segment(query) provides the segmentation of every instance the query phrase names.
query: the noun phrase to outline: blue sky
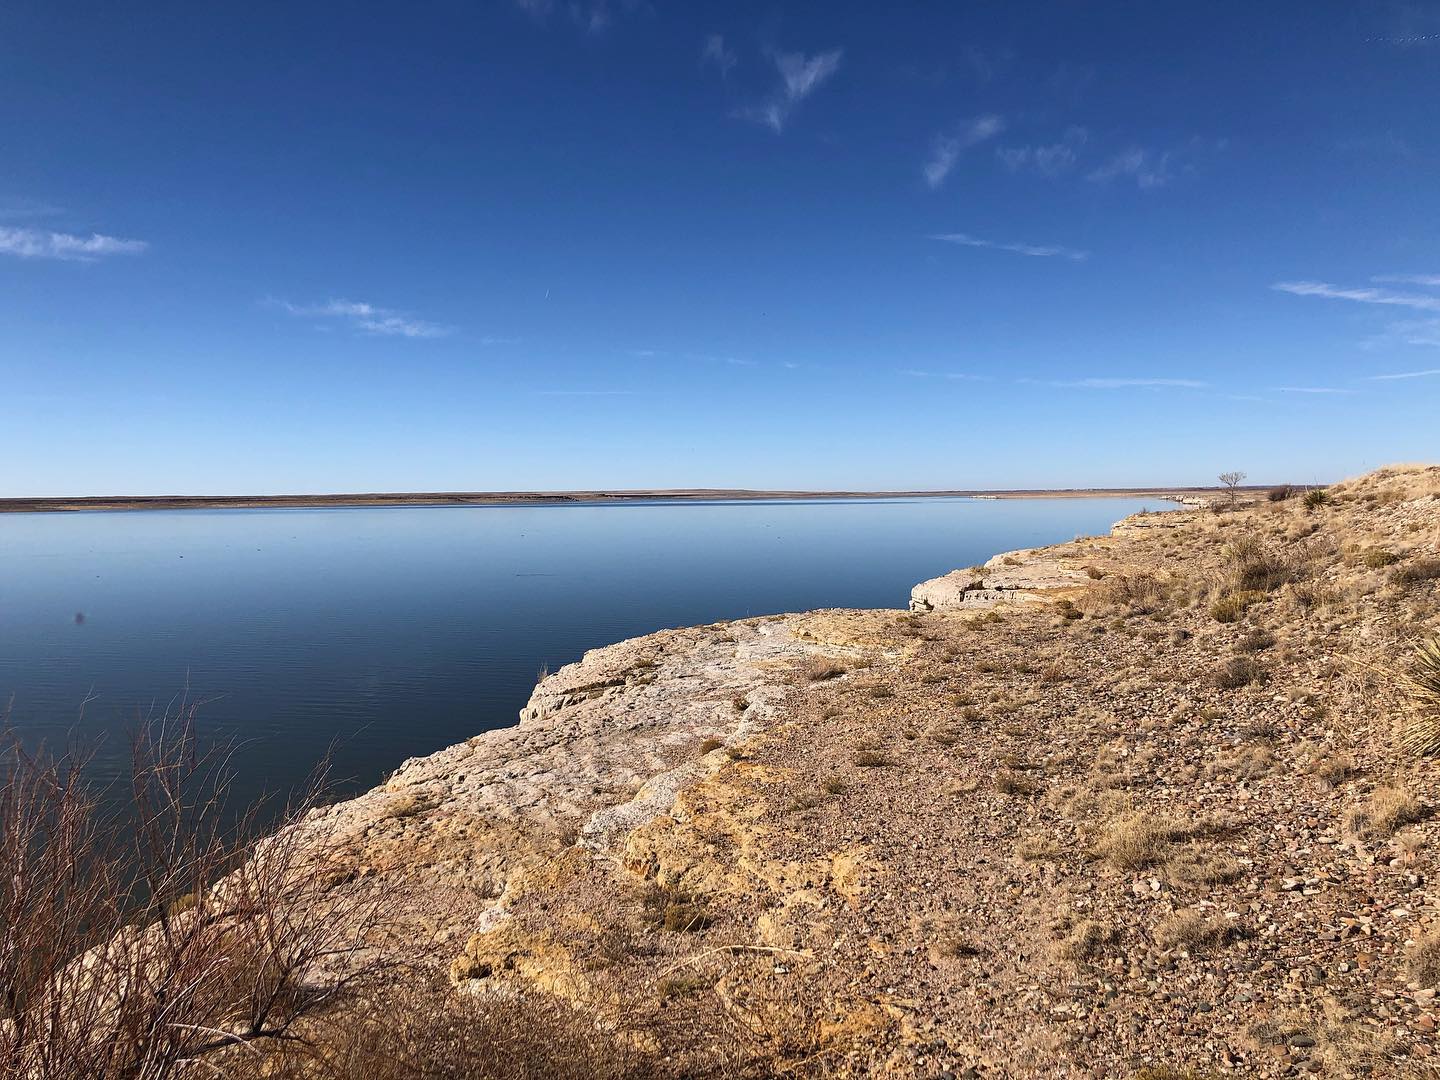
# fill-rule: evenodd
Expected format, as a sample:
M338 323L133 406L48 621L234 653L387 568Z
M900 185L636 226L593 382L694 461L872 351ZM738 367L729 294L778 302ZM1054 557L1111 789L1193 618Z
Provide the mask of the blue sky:
M1209 482L1221 469L1245 468L1254 480L1331 480L1391 461L1440 457L1440 3L687 4L614 0L437 0L406 5L75 3L0 10L0 389L7 403L0 495L710 486L797 487L1078 486Z

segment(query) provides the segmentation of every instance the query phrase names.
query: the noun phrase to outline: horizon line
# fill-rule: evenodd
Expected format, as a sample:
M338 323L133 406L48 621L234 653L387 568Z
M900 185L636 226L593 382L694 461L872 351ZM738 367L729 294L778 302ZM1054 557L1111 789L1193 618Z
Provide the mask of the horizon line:
M1142 485L1123 487L1071 487L887 489L676 488L398 492L357 492L314 494L13 496L0 498L0 513L103 510L350 507L564 504L591 502L817 499L872 499L910 497L1085 497L1205 494L1226 491L1218 485ZM1275 485L1270 484L1245 485L1237 490L1257 493Z

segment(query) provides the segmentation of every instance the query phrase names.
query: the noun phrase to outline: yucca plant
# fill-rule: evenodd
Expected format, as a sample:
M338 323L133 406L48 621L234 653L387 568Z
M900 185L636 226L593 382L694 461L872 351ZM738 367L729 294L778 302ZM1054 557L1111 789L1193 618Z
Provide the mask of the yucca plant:
M1422 641L1417 646L1410 670L1403 677L1408 687L1413 714L1405 726L1401 740L1404 749L1419 755L1432 755L1440 752L1440 636Z

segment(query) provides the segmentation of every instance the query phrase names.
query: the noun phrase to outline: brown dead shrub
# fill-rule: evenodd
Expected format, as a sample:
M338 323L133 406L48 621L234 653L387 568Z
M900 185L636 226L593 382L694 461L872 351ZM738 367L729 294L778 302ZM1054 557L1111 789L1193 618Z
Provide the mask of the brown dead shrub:
M376 971L365 949L388 917L388 896L353 885L337 855L308 840L299 823L309 798L261 840L257 814L229 814L220 799L228 779L223 756L198 748L191 706L140 726L132 738L130 791L124 801L103 801L85 781L87 756L79 751L63 757L27 752L13 732L0 734L0 924L0 1075L85 1080L103 1077L190 1078L200 1067L222 1073L216 1060L240 1047L259 1054L296 1038L298 1029ZM322 984L312 976L323 965L331 974Z
M1262 664L1250 657L1235 657L1226 661L1212 673L1211 680L1213 685L1221 689L1230 690L1237 689L1250 685L1261 684L1268 680L1268 673Z

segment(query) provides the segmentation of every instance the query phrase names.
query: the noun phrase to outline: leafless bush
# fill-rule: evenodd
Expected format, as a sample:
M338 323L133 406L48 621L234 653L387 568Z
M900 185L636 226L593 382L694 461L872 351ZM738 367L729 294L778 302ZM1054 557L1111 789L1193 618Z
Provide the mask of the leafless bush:
M375 968L355 958L384 911L379 900L331 898L326 886L335 879L288 815L272 837L256 842L256 816L225 814L225 758L197 750L192 708L142 726L133 739L131 782L126 797L96 792L86 781L87 753L28 751L10 730L0 741L0 1076L60 1080L120 1077L151 1080L200 1075L196 1064L242 1044L271 1044L293 1039L296 1022L334 999Z
M1159 609L1166 600L1166 587L1159 579L1148 573L1141 572L1133 574L1112 574L1090 588L1086 596L1087 606L1098 605L1098 609L1118 610L1138 615L1149 614Z
M1306 574L1308 553L1296 551L1282 553L1267 547L1255 533L1238 535L1228 546L1226 553L1230 562L1228 591L1272 591L1287 583L1302 579Z

